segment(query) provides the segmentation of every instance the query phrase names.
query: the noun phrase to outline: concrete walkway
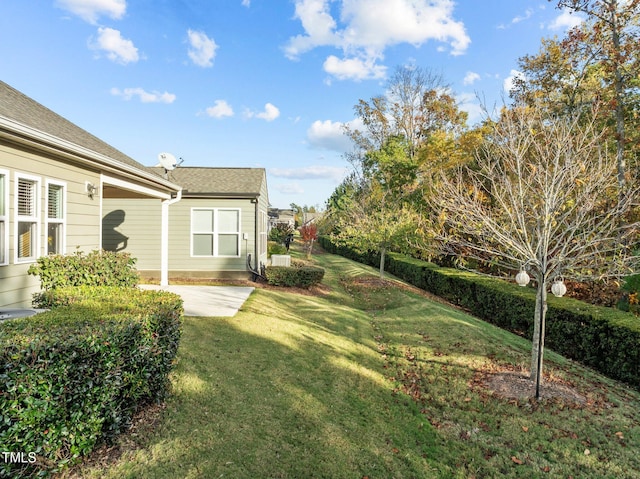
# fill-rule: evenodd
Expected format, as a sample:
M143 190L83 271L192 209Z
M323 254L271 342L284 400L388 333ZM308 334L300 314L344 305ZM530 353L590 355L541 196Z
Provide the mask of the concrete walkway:
M254 287L216 286L196 286L170 285L165 287L161 287L157 285L140 285L141 289L163 290L175 293L182 297L184 304L184 316L224 317L231 317L235 315L243 304L253 291Z

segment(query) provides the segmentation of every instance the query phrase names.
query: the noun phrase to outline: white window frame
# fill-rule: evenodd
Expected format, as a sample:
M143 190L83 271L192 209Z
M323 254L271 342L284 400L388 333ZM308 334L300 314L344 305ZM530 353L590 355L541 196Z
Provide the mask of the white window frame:
M2 194L2 206L5 208L0 208L0 266L4 266L9 264L9 202L9 198L10 178L8 170L0 169L0 182L2 185L0 189L0 194Z
M45 253L49 255L49 226L53 224L61 225L60 226L62 230L61 238L61 242L59 246L60 251L54 252L56 254L64 254L66 251L66 227L67 191L67 186L66 182L50 179L45 179L45 193L44 197L45 205L44 212L45 222L44 231L46 240ZM62 214L61 218L49 218L49 190L50 186L59 186L62 190L62 204L60 205L62 209Z
M267 254L268 228L268 214L264 211L260 211L260 216L259 239L259 255L262 256Z
M14 209L15 221L14 226L15 234L14 261L16 264L21 263L31 263L36 261L40 254L41 248L40 242L41 234L41 194L41 178L36 176L15 172L14 177ZM28 181L34 184L35 198L33 202L35 211L35 215L20 215L19 206L19 184L20 180ZM20 247L20 230L19 225L22 223L28 223L33 225L34 231L32 241L35 240L35 244L32 248L31 255L27 257L19 257Z
M241 258L241 234L242 227L241 208L209 207L192 207L190 215L190 256L194 258ZM194 235L198 234L203 235L207 234L212 235L213 241L213 255L198 255L194 254ZM219 230L219 211L235 211L238 215L238 231L223 231ZM204 231L194 230L194 211L208 211L213 212L213 227L212 231ZM223 255L219 254L219 235L229 235L232 234L237 235L237 255Z

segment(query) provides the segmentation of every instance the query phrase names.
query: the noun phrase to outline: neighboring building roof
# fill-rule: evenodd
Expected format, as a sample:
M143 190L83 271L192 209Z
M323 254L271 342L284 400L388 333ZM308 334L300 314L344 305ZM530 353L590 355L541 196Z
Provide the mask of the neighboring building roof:
M183 196L193 195L198 196L248 197L256 197L260 195L262 186L266 177L264 168L235 168L213 167L185 167L181 166L168 172L168 179L173 182L183 187ZM164 174L164 169L159 167L146 168L158 174Z
M24 125L90 150L130 166L144 170L144 166L105 142L15 89L0 80L0 116L16 121Z

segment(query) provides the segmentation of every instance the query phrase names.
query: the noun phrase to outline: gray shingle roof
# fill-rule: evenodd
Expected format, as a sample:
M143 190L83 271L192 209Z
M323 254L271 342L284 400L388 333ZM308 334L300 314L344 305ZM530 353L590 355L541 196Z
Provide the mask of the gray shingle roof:
M88 149L112 159L144 171L144 166L118 150L49 109L0 80L0 116L16 121L39 131Z
M240 196L259 196L265 176L265 170L261 168L234 168L212 167L185 167L181 166L167 173L169 180L183 187L183 194L205 195ZM164 174L163 168L154 167L147 169L158 174Z

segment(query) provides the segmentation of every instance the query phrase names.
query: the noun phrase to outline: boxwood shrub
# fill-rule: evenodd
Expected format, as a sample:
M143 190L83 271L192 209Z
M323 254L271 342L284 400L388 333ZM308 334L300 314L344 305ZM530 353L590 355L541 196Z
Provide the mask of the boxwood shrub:
M47 291L73 286L107 286L136 287L139 282L139 277L135 267L136 259L123 252L113 252L102 250L95 250L87 254L80 251L67 255L49 255L38 258L37 262L31 265L28 270L29 275L39 276L42 290ZM51 307L46 301L47 296L37 292L34 296L34 306L42 308Z
M610 308L595 306L570 298L557 298L549 295L547 312L545 345L564 356L578 361L603 373L612 378L626 382L640 390L640 320L632 314ZM533 334L533 321L536 291L532 288L522 288L513 283L451 268L446 268L395 253L386 255L385 270L420 288L437 295L467 310L475 316L502 328L531 339ZM318 240L326 251L377 267L380 257L372 251L362 252L335 243L329 236L323 236Z
M3 322L0 326L0 451L22 453L36 459L35 464L12 464L0 461L0 477L28 477L43 476L63 468L89 452L100 442L108 441L127 428L135 411L146 404L163 400L168 390L168 374L172 368L180 339L182 318L182 301L178 295L159 291L142 291L135 288L95 287L75 287L56 290L55 297L51 296L54 309L31 317Z
M306 265L299 265L295 263L291 267L279 266L266 266L266 277L268 284L279 286L295 287L308 288L321 282L326 271L321 267Z

